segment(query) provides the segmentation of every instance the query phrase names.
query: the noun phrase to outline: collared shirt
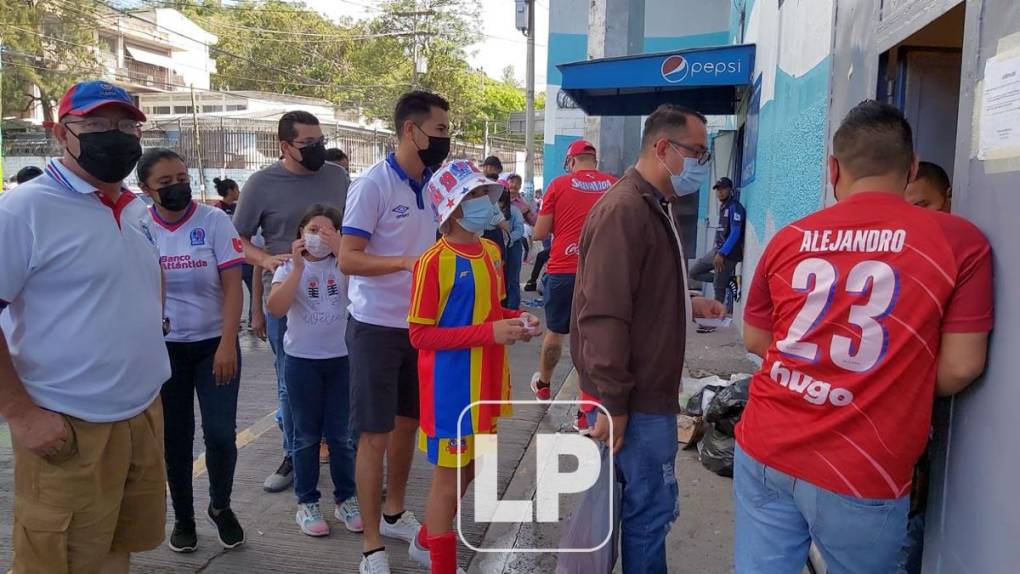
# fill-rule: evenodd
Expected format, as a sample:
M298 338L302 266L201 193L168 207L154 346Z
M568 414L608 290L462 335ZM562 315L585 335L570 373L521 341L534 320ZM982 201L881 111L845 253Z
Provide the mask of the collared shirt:
M220 273L244 263L243 248L237 233L228 215L219 209L193 201L180 221L169 223L162 219L155 207L149 209L154 224L151 229L160 253L160 262L166 278L166 315L170 320L171 330L165 339L172 342L197 342L222 336L224 296Z
M375 164L353 182L348 195L342 234L362 237L368 240L365 252L372 255L396 257L418 257L436 242L438 219L434 206L423 196L422 189L432 174L427 169L420 182L410 179L391 153L386 159ZM372 277L350 276L350 314L360 322L379 326L406 329L409 302L411 295L411 274L405 271Z
M115 204L55 159L46 166L45 174L0 197L0 306L5 317L4 327L15 371L37 406L93 422L123 421L145 410L157 396L161 386L170 376L170 367L162 332L161 275L157 250L150 228L151 220L143 203L125 188Z

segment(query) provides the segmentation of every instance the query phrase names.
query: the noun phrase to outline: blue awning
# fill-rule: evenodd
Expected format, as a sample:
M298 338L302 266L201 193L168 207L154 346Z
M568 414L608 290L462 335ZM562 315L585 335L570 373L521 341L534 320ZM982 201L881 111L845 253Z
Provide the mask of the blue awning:
M575 103L589 115L647 115L663 103L681 104L707 114L718 115L733 114L740 95L740 88L751 85L754 66L755 44L745 44L694 49L565 63L557 66L562 74L561 91L566 92Z

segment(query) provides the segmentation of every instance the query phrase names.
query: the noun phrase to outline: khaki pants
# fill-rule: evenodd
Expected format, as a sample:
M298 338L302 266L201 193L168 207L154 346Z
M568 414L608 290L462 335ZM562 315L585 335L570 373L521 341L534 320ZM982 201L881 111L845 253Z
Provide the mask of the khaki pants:
M15 504L13 538L14 555L13 570L15 574L96 574L109 553L131 553L153 549L161 544L165 535L166 497L162 407L158 397L146 411L128 420L111 423L91 423L64 415L70 437L61 451L50 457L39 457L14 442L15 480Z

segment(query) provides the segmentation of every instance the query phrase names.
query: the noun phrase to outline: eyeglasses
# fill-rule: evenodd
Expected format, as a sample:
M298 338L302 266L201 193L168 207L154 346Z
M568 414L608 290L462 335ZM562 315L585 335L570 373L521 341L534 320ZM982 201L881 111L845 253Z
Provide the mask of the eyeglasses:
M328 137L324 136L319 138L312 138L298 141L294 140L288 140L291 144L301 149L308 147L319 145L327 146L330 141Z
M671 140L666 140L672 145L688 151L694 154L694 156L698 161L699 165L706 165L712 158L712 152L706 148L699 146L692 146Z
M99 117L73 121L63 122L67 125L73 125L80 126L77 132L81 134L90 133L98 133L118 130L126 134L140 136L142 131L143 123L130 119L124 119L116 121L107 118Z

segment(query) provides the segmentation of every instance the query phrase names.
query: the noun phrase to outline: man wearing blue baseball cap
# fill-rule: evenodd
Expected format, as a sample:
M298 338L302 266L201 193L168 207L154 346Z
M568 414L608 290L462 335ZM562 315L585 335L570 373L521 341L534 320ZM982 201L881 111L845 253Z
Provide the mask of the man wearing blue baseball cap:
M13 572L83 572L128 573L130 554L158 547L165 535L165 472L163 456L163 418L158 393L171 372L164 340L159 256L146 222L151 220L143 204L122 183L141 155L141 127L145 117L124 89L98 80L74 84L60 101L58 122L52 126L64 155L49 162L43 174L0 197L0 313L6 314L0 345L0 414L10 425L15 461L14 548Z

